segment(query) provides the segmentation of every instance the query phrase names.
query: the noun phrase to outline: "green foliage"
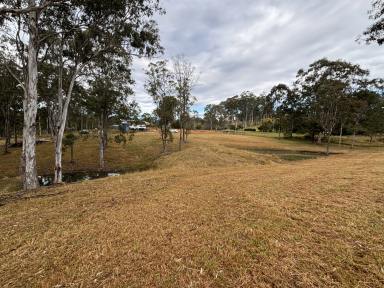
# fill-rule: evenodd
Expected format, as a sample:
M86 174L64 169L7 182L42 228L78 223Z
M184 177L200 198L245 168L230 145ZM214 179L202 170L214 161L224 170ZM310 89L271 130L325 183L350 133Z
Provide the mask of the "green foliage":
M77 139L76 135L72 133L69 133L68 135L67 133L63 139L63 143L64 147L72 147L75 143Z
M120 133L120 134L115 136L114 139L115 143L120 144L126 145L128 141L133 141L135 134L135 132L134 131L130 131L127 133ZM128 138L127 136L128 134Z
M266 118L268 119L263 119L262 123L259 127L259 130L262 132L273 132L274 128L274 120L270 118Z
M117 135L116 135L114 139L117 144L122 144L123 142L124 146L127 142L127 137L126 139L125 135L121 134Z
M174 122L176 113L176 109L178 105L178 102L176 98L172 96L166 96L159 102L158 106L155 111L155 114L158 118L158 123L161 133L161 135L163 143L163 148L165 152L166 148L166 144L169 142L173 141L173 137L171 132L170 129L172 123Z
M156 117L153 117L155 116L149 113L145 113L141 115L140 119L141 121L149 123L151 125L155 124L156 120Z
M371 138L377 135L378 134L384 134L384 99L376 98L376 101L367 109L366 116L362 123L362 126Z
M384 1L382 0L374 0L372 3L372 9L369 11L370 17L375 22L364 32L364 36L367 43L375 42L381 46L384 42Z
M69 133L68 135L67 133L63 139L63 150L66 151L64 150L68 147L70 148L71 156L71 163L74 163L74 145L77 139L76 135L72 133Z
M175 120L176 110L178 103L177 99L175 97L171 96L166 96L159 102L159 106L155 110L155 114L158 118L159 125L162 126L168 126Z

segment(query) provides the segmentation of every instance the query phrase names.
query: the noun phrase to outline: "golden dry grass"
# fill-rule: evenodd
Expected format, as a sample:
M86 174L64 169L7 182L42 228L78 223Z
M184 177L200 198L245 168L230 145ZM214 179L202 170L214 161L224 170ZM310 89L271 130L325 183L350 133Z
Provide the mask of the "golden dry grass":
M158 169L124 175L116 178L103 179L41 190L0 207L0 287L384 287L384 152L361 151L304 161L288 162L277 159L275 155L260 154L233 148L246 146L259 148L294 149L319 149L313 145L287 143L261 137L208 134L193 135L189 146L183 151L169 155L158 161Z

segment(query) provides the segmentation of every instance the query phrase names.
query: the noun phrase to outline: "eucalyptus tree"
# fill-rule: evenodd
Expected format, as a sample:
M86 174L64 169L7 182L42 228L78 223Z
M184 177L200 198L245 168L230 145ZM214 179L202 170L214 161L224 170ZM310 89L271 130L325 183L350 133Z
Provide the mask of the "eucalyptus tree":
M208 123L209 123L209 127L212 131L213 129L217 130L225 126L227 116L226 111L223 104L221 103L219 104L209 104L205 107L204 114L204 118L207 124Z
M298 72L296 84L303 98L303 102L306 106L309 117L317 121L320 125L327 139L327 144L326 153L329 154L330 143L332 134L339 119L340 112L345 107L346 99L361 89L363 89L366 82L366 78L370 73L366 70L362 69L359 65L355 65L341 60L333 61L326 59L321 59L310 65L307 71L301 70Z
M179 150L181 149L182 142L186 143L187 137L188 127L188 123L190 119L190 115L189 114L192 106L196 100L192 93L193 88L197 81L196 69L186 58L182 56L178 56L173 59L173 75L175 84L176 96L179 102L178 109L180 125L180 129Z
M238 126L238 124L241 113L239 101L239 96L235 96L228 98L222 103L229 118L230 119L231 123L235 123L235 130L237 130Z
M379 123L384 123L381 118L384 114L384 108L379 107L383 104L381 97L378 93L371 89L365 89L356 92L352 96L351 106L350 111L350 119L353 131L353 135L352 148L354 148L356 135L358 129L365 129L371 137L372 140L374 131L380 131L381 128L377 129ZM376 119L378 123L373 123Z
M23 144L21 160L21 165L23 184L24 189L28 190L37 188L39 186L37 177L36 160L36 122L38 94L37 92L38 72L38 58L43 36L45 35L41 33L40 19L47 10L67 1L59 0L9 0L7 1L1 1L0 14L0 21L2 42L7 44L1 47L8 52L7 58L12 58L18 65L23 74L19 77L8 67L9 73L10 71L18 82L24 93L23 106L24 115L23 136Z
M158 124L160 129L163 148L163 152L166 152L167 144L172 138L172 134L170 130L170 124L174 121L176 110L179 104L174 96L176 95L175 80L175 76L168 67L168 61L159 61L155 63L150 63L146 74L147 78L145 84L145 89L152 98L156 106L155 113L158 119Z
M245 91L241 93L239 97L238 102L240 113L239 117L243 124L244 128L248 128L247 127L249 123L253 124L254 120L254 113L256 106L256 100L255 102L256 97L254 93L249 91Z
M158 104L158 105L154 112L158 119L158 124L161 132L161 136L163 147L163 153L167 152L167 144L172 141L173 141L173 137L172 133L170 129L171 124L175 121L176 117L176 110L178 106L178 99L173 96L166 96L162 97Z
M204 116L205 120L209 123L209 126L210 130L213 130L213 125L216 124L217 120L216 105L213 104L209 104L205 106L204 111Z
M101 171L105 169L105 152L108 142L108 121L115 115L121 113L122 110L126 109L129 104L128 98L133 92L131 88L133 81L131 78L131 71L128 65L124 61L129 60L125 58L121 59L106 57L103 59L99 58L99 62L94 66L92 68L92 74L88 76L89 78L88 84L90 88L87 95L84 100L84 105L98 118L99 142L99 162Z
M362 127L366 132L370 138L371 143L378 134L384 134L384 97L383 97L376 93L376 96L372 95L370 104L367 110L364 118L361 124Z
M268 96L271 102L270 104L272 109L272 112L278 120L279 126L279 138L281 133L282 128L284 128L284 134L288 137L292 137L293 132L296 118L297 119L300 112L300 107L301 101L297 92L284 84L278 84L272 88Z

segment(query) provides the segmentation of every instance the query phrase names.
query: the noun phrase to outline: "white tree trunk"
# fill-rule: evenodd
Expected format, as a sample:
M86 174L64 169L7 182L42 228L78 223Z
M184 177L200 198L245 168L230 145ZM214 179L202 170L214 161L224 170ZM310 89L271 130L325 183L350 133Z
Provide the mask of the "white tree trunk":
M341 123L340 131L339 140L339 146L343 145L342 144L343 130L343 123Z
M55 138L55 167L54 182L55 184L59 184L62 183L62 142L64 131L64 129L63 128L61 133L61 128Z
M38 79L37 60L37 14L35 11L29 12L29 33L28 58L28 77L26 99L24 99L24 112L23 141L22 158L23 184L24 190L30 190L38 188L39 185L37 177L36 156L36 126L37 104L37 83ZM30 0L29 2L30 6L35 4L35 1Z
M99 133L99 162L100 170L102 170L102 172L105 168L105 162L104 158L105 146L104 121L104 115L102 114L100 118Z
M54 184L60 184L63 182L62 177L62 144L66 125L69 106L72 94L73 89L77 76L80 71L81 67L77 67L71 80L64 106L62 105L63 99L63 95L62 88L62 78L59 80L58 103L58 114L55 126L56 133L55 138L55 167ZM60 73L59 77L62 77L62 72Z

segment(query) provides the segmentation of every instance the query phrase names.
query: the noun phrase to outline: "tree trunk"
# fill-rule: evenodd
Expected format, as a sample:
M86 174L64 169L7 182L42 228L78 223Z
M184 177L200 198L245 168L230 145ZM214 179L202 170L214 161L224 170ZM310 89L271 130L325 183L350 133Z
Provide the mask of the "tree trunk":
M160 126L161 132L162 141L163 147L163 153L166 153L167 147L167 137L168 139L167 131L168 133L167 128L167 127L165 124L164 126Z
M37 12L32 10L29 14L29 33L28 56L28 78L26 98L23 102L24 113L23 140L22 158L21 163L23 174L23 184L24 190L31 190L39 187L37 176L36 157L36 126L37 104L37 83L38 79L37 56L38 37L37 20ZM29 0L29 6L35 6L35 0Z
M54 183L59 184L63 182L62 177L62 144L65 131L65 127L66 127L69 104L71 100L72 93L76 78L81 68L77 67L71 80L68 90L64 105L63 104L62 70L62 58L60 58L61 64L60 63L61 68L59 68L59 83L57 105L58 106L55 127L54 129L55 133L55 160Z
M17 128L17 123L16 116L15 114L14 124L13 122L14 126L14 140L16 146L18 141Z
M105 167L104 153L105 151L105 140L104 131L105 133L104 126L104 117L103 112L101 116L100 115L99 132L99 167L101 171L104 171Z
M179 151L181 151L182 147L182 146L183 134L182 136L184 129L183 131L183 127L182 122L180 117L180 129L179 134L180 132L179 139Z
M38 116L38 120L39 130L39 137L43 136L42 135L41 119L41 116Z
M339 146L343 145L342 144L343 129L343 125L342 123L340 129L339 142Z
M356 137L356 128L354 128L353 135L353 137L351 149L354 149Z
M55 137L55 162L54 179L54 183L57 184L61 184L62 182L62 141L64 134L64 129L59 129L59 130L56 136Z
M9 148L11 140L11 136L10 121L10 109L9 105L4 105L2 113L4 117L4 133L5 141L4 150L4 154L6 154L9 152Z
M317 141L317 144L320 145L322 144L322 133L319 133Z
M248 126L247 127L248 123L247 124L248 120L248 110L246 107L246 112L245 119L244 128L247 128Z
M330 152L330 147L331 137L331 133L329 133L328 136L327 140L326 155L329 156Z

